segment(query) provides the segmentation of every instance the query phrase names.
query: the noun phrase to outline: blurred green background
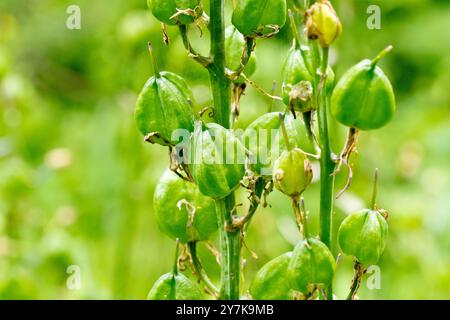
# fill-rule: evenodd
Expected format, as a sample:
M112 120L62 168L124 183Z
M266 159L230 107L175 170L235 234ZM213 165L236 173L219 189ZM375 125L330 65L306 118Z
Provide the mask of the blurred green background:
M144 0L89 1L85 0L1 0L0 5L0 299L143 299L156 279L171 268L174 243L157 229L152 212L153 189L169 160L165 148L145 144L134 123L133 112L136 96L152 72L146 44L153 41L161 68L183 75L194 90L198 109L211 104L207 73L187 57L175 28L169 28L170 46L163 45L159 22L151 16ZM360 294L362 299L450 299L450 161L450 1L425 0L332 0L344 26L344 32L331 53L337 76L363 58L372 57L390 43L396 48L381 64L396 89L398 110L393 121L384 129L361 133L358 156L353 158L355 178L349 192L336 203L336 225L350 212L367 206L371 191L371 177L376 166L381 170L381 179L379 204L390 212L390 233L388 247L380 263L382 289L369 291L364 280ZM291 249L298 237L288 199L275 191L269 198L271 208L259 210L246 238L247 246L260 257L256 261L244 248L246 288L257 269L270 259ZM284 29L277 38L258 42L256 51L259 67L253 79L269 91L274 80L280 81L281 64L290 46L289 30ZM267 110L270 101L250 87L243 99L239 126L243 127ZM338 298L346 297L352 275L351 258L342 257L334 283ZM317 234L318 187L317 181L305 194L314 230ZM381 6L381 30L368 30L366 8L371 4ZM73 4L81 7L81 30L66 29L67 7ZM79 266L81 273L81 289L71 291L66 284L69 265ZM212 255L200 244L200 255L213 278L217 278L218 268ZM200 32L192 29L193 43L203 52L207 52L208 31L200 38ZM342 127L334 125L332 130L335 149L342 145L346 133ZM338 178L337 189L345 183L345 172Z

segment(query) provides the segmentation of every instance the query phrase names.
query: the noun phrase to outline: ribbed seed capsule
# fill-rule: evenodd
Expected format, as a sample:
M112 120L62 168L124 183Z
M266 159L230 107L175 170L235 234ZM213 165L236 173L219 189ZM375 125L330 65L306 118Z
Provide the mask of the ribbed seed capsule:
M292 283L292 288L295 290L300 292L306 296L310 295L317 287L324 288L331 284L334 276L335 266L335 261L333 256L328 247L319 240L312 238L310 238L299 243L294 249L291 261L288 268Z
M381 128L389 122L395 113L395 99L393 89L389 80L382 70L382 69L375 65L377 61L363 60L345 73L337 84L332 96L331 103L331 111L334 117L341 123L349 127L356 128L362 130L369 130Z
M288 273L288 267L290 263L292 255L292 252L288 252L266 263L257 273L250 288L250 292L253 299L258 300L292 300L291 282Z
M201 194L197 187L194 183L180 179L176 174L167 169L156 186L153 203L156 220L159 227L163 232L173 239L178 239L183 243L209 240L210 236L218 229L214 200Z
M302 50L303 52L294 44L284 62L282 70L282 93L283 101L287 106L291 107L300 112L307 112L313 110L315 107L311 100L313 94L312 83L314 83L314 77L311 70L313 65L311 51L308 47L304 46ZM331 67L328 67L325 88L327 95L331 94L334 86L335 75Z
M190 172L199 189L205 195L217 199L221 199L227 196L238 187L245 173L245 160L248 153L238 139L228 130L217 124L207 124L204 129L201 122L197 122L194 132L191 138L189 158L189 166Z
M345 254L353 256L361 263L366 266L373 265L378 262L386 246L388 230L388 225L385 219L379 211L375 210L364 209L348 216L342 223L339 229L338 238L341 249Z
M163 71L158 73L149 79L145 85L138 98L135 111L135 119L138 127L142 134L146 136L147 141L163 145L175 145L179 142L172 139L173 132L178 129L183 129L193 132L194 116L191 104L193 99L190 91L185 81L179 76L173 73Z
M201 5L200 0L148 0L147 2L148 6L151 10L153 15L160 21L166 24L171 25L181 24L184 25L193 23L196 19L202 16L203 10Z
M311 182L313 177L312 165L302 150L295 148L289 151L284 151L281 155L275 162L273 169L273 181L276 188L288 196L294 198L300 196L306 189Z
M286 22L287 8L286 0L239 0L236 9L233 11L232 20L233 25L245 36L264 36L282 28Z
M171 272L160 277L155 283L149 293L147 297L148 300L202 300L202 295L195 283L181 273L175 274Z

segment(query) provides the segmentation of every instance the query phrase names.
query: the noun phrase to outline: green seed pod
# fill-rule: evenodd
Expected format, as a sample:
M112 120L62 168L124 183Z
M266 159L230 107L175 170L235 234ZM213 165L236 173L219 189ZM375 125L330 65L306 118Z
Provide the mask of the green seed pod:
M228 130L217 124L206 124L204 130L201 122L197 122L190 143L189 166L190 172L199 189L205 195L217 199L221 199L226 197L238 187L245 173L245 164L247 152L238 139Z
M233 26L229 26L225 31L225 38L226 64L228 69L236 73L240 68L241 60L246 43L244 36ZM244 70L245 76L251 76L256 70L256 59L254 53L250 58ZM246 81L241 77L235 82L241 83Z
M276 188L285 194L291 197L298 197L303 193L311 182L313 177L312 165L304 153L304 152L297 148L295 148L289 151L284 151L281 155L275 162L273 169L273 181Z
M254 300L292 300L291 282L288 276L288 267L291 260L292 252L288 252L266 263L257 273L250 288L250 292Z
M393 89L389 80L382 70L376 65L377 61L363 60L344 74L338 83L333 93L331 101L331 111L334 117L341 123L347 126L363 130L369 130L381 128L389 122L393 116L395 111L395 99Z
M168 25L175 25L180 24L185 25L193 23L196 19L202 16L203 10L201 5L200 0L148 0L147 2L148 6L151 10L153 15L160 21Z
M280 129L280 119L278 111L265 114L258 118L248 126L242 138L244 145L250 152L251 158L250 165L252 170L259 175L266 177L272 177L272 170L275 160L280 156L282 152L286 150L286 144ZM308 139L304 123L301 119L294 119L293 115L289 114L285 117L284 122L289 140L291 146L301 148L307 152L314 152L314 147Z
M388 230L388 225L385 219L379 211L373 210L365 209L348 216L342 223L339 229L338 236L339 243L341 248L344 253L355 257L361 263L367 266L375 264L378 262L386 246Z
M209 240L210 236L218 229L214 200L201 194L197 187L194 183L183 180L170 170L166 170L156 186L153 203L156 221L161 231L173 239L178 239L183 243Z
M286 24L287 7L286 0L239 0L232 16L232 24L245 36L264 36L282 28Z
M313 4L306 12L306 30L308 38L313 40L317 39L322 48L327 48L338 38L342 31L342 25L331 3L326 0L322 0Z
M192 94L184 80L178 75L168 72L157 72L156 75L150 78L145 85L138 98L135 111L135 119L138 127L142 134L146 135L149 142L164 145L176 145L179 141L172 141L172 135L175 129L185 129L192 132L194 121L194 115L191 104L193 100Z
M282 92L283 102L290 107L292 103L295 110L302 112L312 111L313 105L310 100L313 94L311 84L314 83L314 78L311 72L313 64L312 59L311 52L308 47L303 46L303 53L306 58L306 62L303 56L301 50L294 45L290 50L287 57L284 62L282 70ZM335 75L331 67L328 67L325 88L327 95L331 94L334 86L335 79ZM310 91L308 96L308 90L300 90L309 84Z
M189 279L181 273L175 274L171 272L160 277L155 283L149 293L147 297L148 300L202 300L202 295L196 284Z
M300 292L305 295L309 295L313 290L315 286L322 287L326 287L332 283L335 269L335 259L327 246L317 239L310 238L306 241L302 241L295 247L288 270L291 278L293 289Z

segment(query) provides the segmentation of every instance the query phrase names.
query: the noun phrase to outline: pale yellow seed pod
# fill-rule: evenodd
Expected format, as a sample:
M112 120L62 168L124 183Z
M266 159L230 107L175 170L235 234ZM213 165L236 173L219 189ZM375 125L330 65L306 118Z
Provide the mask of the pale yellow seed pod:
M315 3L306 11L306 31L309 39L317 39L322 48L327 48L338 38L342 31L342 25L331 3L327 0L323 0Z

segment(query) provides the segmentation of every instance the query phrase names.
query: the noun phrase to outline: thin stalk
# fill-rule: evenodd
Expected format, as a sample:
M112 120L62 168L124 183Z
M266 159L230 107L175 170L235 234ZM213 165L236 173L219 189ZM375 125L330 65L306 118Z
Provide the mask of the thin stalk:
M154 71L154 75L157 77L159 77L160 72L154 52L153 47L153 46L149 41L147 45L148 47L148 49L151 59Z
M332 154L328 126L327 112L328 98L324 88L327 74L329 50L328 48L323 48L323 57L320 59L318 46L316 40L313 43L313 49L315 64L317 66L317 62L321 61L320 66L320 74L316 75L315 88L317 96L318 110L319 142L321 150L320 167L320 219L320 235L321 241L331 249L332 243L332 219L334 196L334 186L335 178L333 174L335 168L335 164L332 158ZM330 286L326 291L327 299L332 299L332 287Z
M258 178L258 180L256 181L254 193L251 197L250 204L248 211L246 215L239 218L233 220L233 226L236 228L247 230L250 224L250 222L259 207L260 199L264 191L265 186L266 182L263 178Z
M179 239L176 239L175 257L174 260L173 269L172 273L175 275L178 275L178 262L179 248L180 244Z
M373 192L372 196L371 207L374 211L375 210L377 209L377 203L376 205L378 190L378 182L379 172L378 167L376 170L375 168L374 179Z
M359 289L361 284L362 279L366 271L365 267L360 263L357 261L355 261L354 270L354 277L353 277L350 291L347 297L347 300L354 300Z
M300 52L309 72L311 73L312 71L312 66L311 66L308 58L307 53L303 47L302 46L302 38L298 30L294 15L292 11L288 9L288 15L289 17L291 30L293 34L295 42L295 49L300 51Z
M380 60L384 58L387 54L393 50L393 46L391 45L390 45L384 49L378 54L376 58L374 58L371 62L371 67L373 68L377 65Z
M286 145L287 151L291 151L292 149L292 147L290 143L288 134L286 129L285 122L285 115L284 113L280 113L279 115L280 121L280 125L284 141Z
M292 197L291 201L294 212L298 226L301 232L303 241L308 239L307 226L306 216L305 213L304 208L303 197L300 201L299 197ZM302 202L302 206L301 207L300 202Z
M203 267L197 255L197 243L195 242L189 242L188 245L192 260L192 263L195 270L194 271L201 281L203 281L206 286L212 294L217 295L219 290L217 288L212 281L211 281Z

